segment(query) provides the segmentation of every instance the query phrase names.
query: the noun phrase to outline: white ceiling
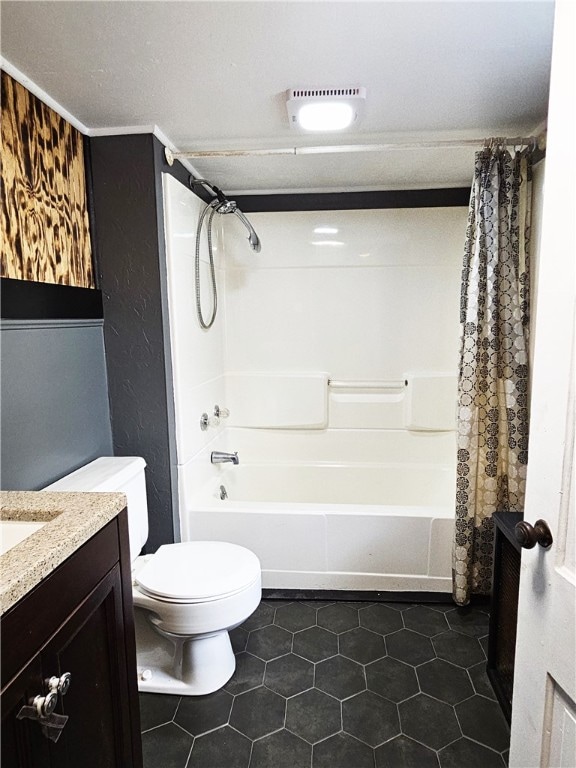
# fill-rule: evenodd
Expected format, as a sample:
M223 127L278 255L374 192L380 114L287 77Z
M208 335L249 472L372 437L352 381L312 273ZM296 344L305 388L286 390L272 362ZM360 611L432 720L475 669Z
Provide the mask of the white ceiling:
M15 67L92 132L105 132L109 129L158 126L178 149L208 149L290 147L303 145L383 143L392 141L464 139L492 136L530 135L546 119L554 6L552 0L456 0L440 2L374 0L304 2L267 0L253 2L208 0L101 2L3 2L1 6L1 53L9 71ZM194 169L228 191L270 191L416 188L468 184L471 179L474 149L462 148L297 156L193 159ZM285 109L286 88L341 86L366 86L368 94L365 117L354 133L301 136L290 130Z

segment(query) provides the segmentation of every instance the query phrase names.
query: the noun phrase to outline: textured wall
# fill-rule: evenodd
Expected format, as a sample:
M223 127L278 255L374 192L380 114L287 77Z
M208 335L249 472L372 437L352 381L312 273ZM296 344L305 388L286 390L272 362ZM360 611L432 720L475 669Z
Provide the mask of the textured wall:
M105 340L114 449L115 455L140 455L147 461L147 484L150 532L146 548L149 552L179 536L177 521L174 426L169 347L165 342L167 319L164 308L166 289L162 206L156 142L152 135L96 137L90 141L96 228L95 248L103 297Z
M87 287L94 287L89 226L87 210L83 142L83 136L61 117L2 71L1 179L2 183L1 226L2 252L0 273L3 277Z

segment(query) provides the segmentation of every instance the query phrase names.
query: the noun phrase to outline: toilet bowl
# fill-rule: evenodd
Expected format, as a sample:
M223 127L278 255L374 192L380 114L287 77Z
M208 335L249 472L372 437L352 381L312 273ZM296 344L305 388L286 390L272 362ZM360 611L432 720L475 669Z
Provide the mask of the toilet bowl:
M52 491L116 491L125 493L128 500L128 516L136 633L138 685L140 691L186 695L201 695L215 692L230 679L235 669L235 659L228 632L246 620L259 604L261 597L261 567L256 555L243 547L226 542L202 541L162 545L153 555L138 555L148 536L148 523L143 459L135 457L103 457L92 462L44 489Z

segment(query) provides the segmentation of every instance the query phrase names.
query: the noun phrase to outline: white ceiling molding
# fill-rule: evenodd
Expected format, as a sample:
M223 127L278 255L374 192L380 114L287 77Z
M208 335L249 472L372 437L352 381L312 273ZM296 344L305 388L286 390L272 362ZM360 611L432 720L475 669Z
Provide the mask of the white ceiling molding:
M75 128L83 134L89 137L94 137L151 133L165 146L175 152L180 150L157 125L114 126L108 127L91 128L83 123L60 104L30 78L23 73L2 56L0 56L0 68ZM178 161L194 176L199 177L199 173L187 159L183 158Z
M0 56L0 68L34 95L50 108L52 109L81 133L89 135L89 128L63 107L26 75L8 61L2 56Z

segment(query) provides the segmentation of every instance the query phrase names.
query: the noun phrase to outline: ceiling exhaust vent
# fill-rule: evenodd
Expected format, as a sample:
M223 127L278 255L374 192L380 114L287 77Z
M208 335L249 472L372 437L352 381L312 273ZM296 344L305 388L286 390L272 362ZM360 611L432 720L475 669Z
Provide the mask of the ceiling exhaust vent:
M296 88L287 90L287 109L291 128L299 130L320 132L341 131L356 125L362 116L367 90L363 87L341 87L339 88Z

